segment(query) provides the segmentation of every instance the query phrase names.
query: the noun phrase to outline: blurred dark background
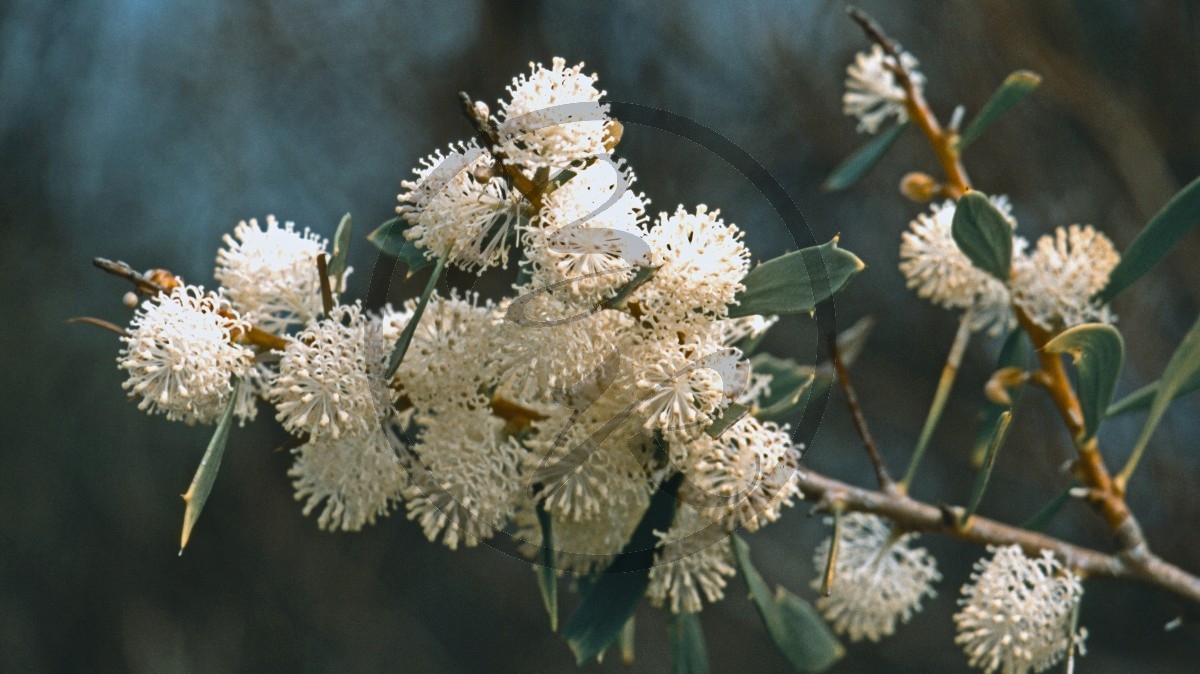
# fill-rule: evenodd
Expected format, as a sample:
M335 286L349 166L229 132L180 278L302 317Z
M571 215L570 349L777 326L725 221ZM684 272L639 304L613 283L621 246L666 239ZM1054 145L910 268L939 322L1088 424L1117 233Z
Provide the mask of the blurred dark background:
M873 314L879 327L854 371L860 398L894 472L903 470L955 328L955 319L908 294L896 266L900 232L922 207L902 200L895 187L905 171L935 169L931 152L911 133L859 185L846 193L822 194L819 183L842 158L866 140L839 110L844 67L867 43L837 2L696 3L404 2L44 2L9 0L0 9L0 272L6 326L0 333L4 420L0 480L0 669L7 671L575 671L571 652L548 628L530 569L504 545L454 552L428 542L399 514L358 535L322 533L292 499L285 454L271 452L284 438L265 410L256 424L235 432L213 495L185 556L176 557L183 492L207 441L209 429L183 427L141 414L122 394L115 335L63 321L78 314L126 322L122 283L91 268L93 255L124 259L138 269L162 265L209 286L215 250L238 219L273 214L330 235L341 213L351 211L358 226L350 295L383 297L389 278L361 236L391 215L398 185L421 155L469 134L455 104L459 89L493 103L512 76L558 54L599 73L609 98L663 108L709 126L752 154L788 189L818 241L837 234L869 267L835 303L839 325ZM1200 171L1200 4L1183 0L1132 3L1116 0L943 2L864 0L863 6L923 62L928 98L943 120L959 102L973 115L1009 71L1028 67L1046 77L1042 88L971 148L966 164L978 188L1011 195L1025 237L1075 222L1093 223L1124 249L1151 214ZM796 245L760 193L720 158L665 131L631 125L619 150L634 166L656 211L703 202L742 226L759 260ZM1154 590L1098 579L1087 582L1082 621L1091 634L1081 672L1192 671L1200 657L1200 628L1163 629L1184 607ZM1133 483L1130 499L1157 551L1187 569L1200 572L1197 400L1175 404ZM1129 352L1121 392L1155 379L1200 306L1200 235L1192 232L1166 262L1116 302ZM856 644L835 671L963 672L967 660L952 642L956 594L982 549L927 537L946 577L922 614L880 645ZM981 512L1013 523L1025 520L1062 488L1071 443L1036 390L1023 403ZM968 459L981 393L999 344L977 339L914 494L931 501L964 502L972 475ZM701 614L714 671L784 670L738 580L726 600ZM826 529L801 506L750 541L766 579L813 597L811 551ZM838 396L831 399L807 462L817 469L866 485L871 475ZM589 671L661 671L668 667L663 613L644 608L639 615L636 663L628 669L612 658ZM1074 502L1051 527L1054 533L1106 550L1110 543L1097 517ZM812 322L796 319L772 335L770 350L812 360L816 341ZM1112 466L1120 466L1143 420L1133 415L1107 424L1101 436ZM398 277L391 282L392 300L418 292Z

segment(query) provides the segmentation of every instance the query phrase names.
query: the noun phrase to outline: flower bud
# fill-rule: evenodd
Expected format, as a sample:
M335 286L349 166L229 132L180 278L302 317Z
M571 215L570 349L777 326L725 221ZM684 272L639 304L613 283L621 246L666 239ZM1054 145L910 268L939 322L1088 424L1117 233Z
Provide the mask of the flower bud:
M927 174L920 172L910 172L901 178L900 191L903 196L917 203L923 203L931 201L941 188L940 184Z

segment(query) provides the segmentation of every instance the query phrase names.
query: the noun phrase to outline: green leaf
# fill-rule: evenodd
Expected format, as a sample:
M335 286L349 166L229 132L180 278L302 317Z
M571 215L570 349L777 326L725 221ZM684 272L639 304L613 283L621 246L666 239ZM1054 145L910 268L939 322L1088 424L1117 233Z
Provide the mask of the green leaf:
M972 451L972 464L978 466L982 464L991 440L995 435L996 428L1002 413L1013 407L990 402L985 402ZM1030 354L1029 343L1023 330L1018 327L1011 331L1001 348L995 370L1011 367L1019 367L1027 370ZM1016 388L1016 394L1020 395L1024 387L1024 384Z
M352 219L350 213L346 213L342 218L336 230L333 242L333 251L327 268L329 277L338 280L338 290L340 290L342 277L347 267L349 249L352 233Z
M654 561L655 549L660 539L653 532L668 530L673 520L677 502L676 497L683 475L677 472L652 497L648 508L622 552L596 581L564 627L562 634L574 653L579 664L595 659L619 637L629 617L633 615L649 583L649 573Z
M1006 410L1001 415L982 465L976 475L969 498L967 507L964 511L960 520L960 526L965 526L970 518L976 511L981 502L997 459L999 450L1002 445L1013 414Z
M729 405L724 412L707 427L704 431L712 438L717 438L730 427L735 424L748 414L750 410L749 406L734 402Z
M1042 82L1041 75L1025 70L1021 70L1010 74L993 94L958 141L958 146L960 150L965 148L982 134L985 129L998 120L1011 108L1022 100Z
M1111 405L1106 413L1106 417L1111 417L1133 411L1148 409L1151 405L1161 385L1157 381L1142 387ZM1200 389L1200 372L1195 372L1188 379L1184 381L1174 393L1172 399L1174 400Z
M828 243L792 252L760 264L751 270L743 280L744 290L736 296L736 304L729 305L729 318L755 315L776 315L813 312L818 304L844 288L855 274L866 266L853 253L837 247L837 236Z
M1033 531L1042 531L1071 499L1071 490L1083 484L1077 480L1072 480L1072 482L1031 518L1021 525L1021 528Z
M816 379L816 368L799 364L790 359L779 358L763 352L750 358L752 372L771 375L770 395L764 396L757 402L760 406L755 418L766 421L779 421L791 416L792 412L797 409Z
M385 374L385 380L390 381L401 363L410 345L416 329L432 294L445 268L445 259L439 258L413 314L400 336L389 357L388 364Z
M222 415L216 427L187 492L183 496L186 505L181 536L180 556L189 541L192 530L201 513L212 490L230 433L233 415L241 382L236 376L233 380L233 389Z
M406 239L403 232L410 224L400 216L385 222L368 236L369 241L385 254L398 259L406 265L408 269L407 276L410 277L419 270L433 263L432 259L426 257L425 251Z
M963 195L958 201L952 221L952 235L957 245L973 264L1001 281L1007 282L1011 273L1013 242L1013 228L1011 223L991 202L985 195L975 190Z
M780 587L772 597L768 587L749 559L749 546L740 536L734 535L731 540L738 566L749 588L752 600L755 604L774 644L798 672L820 672L826 670L844 655L844 649L834 636L824 621L809 603Z
M673 674L708 674L709 666L704 637L698 613L672 613L669 620L668 634Z
M1119 332L1109 324L1084 324L1064 331L1045 345L1045 350L1051 353L1071 353L1078 375L1078 394L1083 413L1085 429L1079 442L1085 442L1094 437L1112 399L1123 362L1124 349L1123 340Z
M1107 303L1160 262L1187 232L1200 222L1200 178L1196 178L1181 190L1155 215L1123 254L1120 261L1110 274L1107 286L1094 298L1101 303Z
M543 503L539 502L536 507L537 518L541 528L542 536L542 544L537 565L537 581L542 600L550 619L551 631L557 631L558 616L557 597L557 576L555 564L555 541L551 516L544 508Z
M878 162L908 127L910 123L906 121L895 125L858 149L843 161L830 175L822 185L822 191L838 191L846 189L852 186Z
M1169 405L1181 388L1200 372L1200 319L1197 319L1171 357L1158 384L1158 389L1151 405L1149 414L1122 475L1127 480L1154 433Z
M659 267L640 267L631 279L621 286L615 294L601 303L601 308L615 308L619 307L642 285L651 279L658 271Z

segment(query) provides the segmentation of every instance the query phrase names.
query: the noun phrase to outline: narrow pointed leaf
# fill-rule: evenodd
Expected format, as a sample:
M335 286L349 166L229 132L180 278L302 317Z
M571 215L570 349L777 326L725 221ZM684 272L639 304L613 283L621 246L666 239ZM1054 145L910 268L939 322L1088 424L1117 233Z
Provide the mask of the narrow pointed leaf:
M977 138L993 123L998 120L1010 109L1022 100L1042 82L1041 76L1030 71L1021 70L1010 74L994 93L960 138L958 145L960 150L966 147Z
M1200 372L1200 319L1197 319L1171 357L1158 384L1158 389L1151 404L1149 414L1129 460L1134 466L1148 444L1169 405L1179 390ZM1123 473L1128 473L1133 469L1127 466Z
M1090 440L1097 431L1111 402L1123 363L1124 347L1120 333L1110 325L1100 324L1084 324L1066 330L1047 343L1044 348L1051 353L1068 353L1072 356L1078 375L1078 395L1084 418L1085 430L1080 442Z
M1071 499L1071 489L1082 485L1079 481L1074 480L1031 518L1021 525L1021 528L1033 531L1043 531L1045 528Z
M982 464L991 440L995 435L995 431L1002 413L1013 407L987 401L983 409L972 452L972 464L978 466ZM1029 344L1023 329L1015 328L1008 336L1002 346L995 369L999 370L1010 367L1028 368L1030 353ZM1016 388L1016 395L1020 396L1024 384Z
M1152 404L1161 384L1157 381L1142 387L1114 403L1108 409L1106 416L1111 417L1133 411L1148 409ZM1200 389L1200 371L1194 373L1179 386L1172 396L1172 401Z
M750 561L748 544L739 536L735 535L731 539L737 564L750 591L751 598L758 610L770 637L775 645L793 667L800 672L821 672L827 669L843 656L845 652L822 618L808 602L780 587L773 596L767 585Z
M368 240L385 254L398 259L406 265L408 269L407 275L411 277L417 271L433 263L432 259L426 257L424 250L419 248L404 236L404 231L410 224L400 216L384 223L368 236Z
M649 573L654 561L655 547L660 539L653 532L668 530L673 520L676 506L676 495L682 480L682 474L675 474L652 497L648 508L622 552L596 581L565 625L562 634L574 653L579 664L593 660L618 639L628 619L635 611L649 584Z
M668 638L670 648L673 674L709 674L709 665L704 637L698 613L673 613L670 618L668 629Z
M189 487L183 498L186 504L181 536L180 555L188 543L194 526L200 515L212 490L229 436L232 425L232 420L241 381L235 378L231 395Z
M410 345L417 326L445 268L445 260L439 258L425 289L419 300L414 312L401 334L389 357L388 365L385 374L385 379L390 381L401 363Z
M838 247L836 237L828 243L792 252L762 263L751 270L743 280L744 290L736 296L736 304L729 305L729 317L737 317L756 315L777 315L813 312L818 304L844 288L855 274L866 267L853 253Z
M958 201L952 221L952 235L957 245L974 265L998 279L1007 282L1011 273L1013 242L1013 229L1011 223L991 202L983 193L972 191L963 195Z
M338 281L339 290L342 283L342 277L347 267L349 250L352 234L352 219L350 213L346 213L342 218L336 230L333 242L333 250L328 266L328 275Z
M839 191L851 187L877 163L909 126L908 121L895 125L855 151L840 164L830 175L822 185L822 191Z
M555 565L555 541L551 517L549 513L544 509L543 504L539 502L536 507L536 511L542 534L542 546L539 554L538 565L536 570L538 586L542 599L550 620L551 631L557 631L558 615L557 588L557 575Z
M1095 298L1101 303L1107 303L1160 262L1187 232L1200 222L1200 178L1196 178L1181 190L1155 215L1123 254L1120 261L1110 274L1108 284Z
M778 358L769 354L763 353L751 357L751 368L754 373L768 374L772 377L770 385L770 394L762 397L758 401L760 408L755 416L761 420L770 421L779 421L788 417L797 409L816 379L816 369L812 366L803 366L790 359Z
M1013 414L1009 411L1003 411L1001 415L982 465L976 475L967 506L960 520L960 525L965 526L969 519L976 511L981 502L993 470L1001 447Z

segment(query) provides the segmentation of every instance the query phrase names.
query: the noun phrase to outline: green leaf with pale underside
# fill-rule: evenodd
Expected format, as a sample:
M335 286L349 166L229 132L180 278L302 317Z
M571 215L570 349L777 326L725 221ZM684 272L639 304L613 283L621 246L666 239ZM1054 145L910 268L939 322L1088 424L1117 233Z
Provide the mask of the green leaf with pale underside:
M823 191L839 191L851 187L879 161L908 127L910 122L903 122L897 124L859 148L843 161L830 175L822 185Z
M852 253L837 246L837 237L828 243L792 252L762 263L751 270L743 280L744 290L737 295L735 304L729 305L729 318L756 315L781 315L813 312L818 304L844 288L854 276L866 266Z
M1002 281L1007 282L1011 273L1013 242L1013 228L1011 223L991 202L985 195L975 190L963 195L958 202L952 219L952 236L958 247L975 266Z
M1044 349L1051 353L1067 353L1072 356L1078 375L1078 396L1084 419L1084 434L1079 440L1083 442L1091 439L1097 431L1111 401L1123 363L1124 347L1120 333L1110 325L1100 324L1084 324L1064 331L1045 345Z

